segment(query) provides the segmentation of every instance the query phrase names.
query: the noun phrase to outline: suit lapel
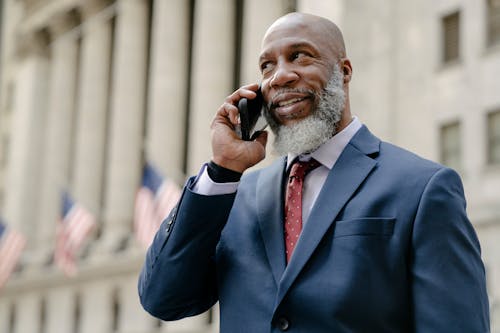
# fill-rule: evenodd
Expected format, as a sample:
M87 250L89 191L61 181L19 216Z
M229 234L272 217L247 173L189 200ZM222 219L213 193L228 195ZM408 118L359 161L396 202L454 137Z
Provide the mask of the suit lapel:
M283 158L270 166L266 172L261 172L257 182L257 214L261 232L265 247L269 263L271 267L274 278L277 285L281 279L285 266L285 254L283 230L283 215L282 202L283 200L282 193L286 159Z
M379 140L372 136L365 127L362 127L344 150L329 174L306 223L288 266L284 272L279 286L276 306L278 306L288 290L315 250L325 234L334 222L337 215L378 162L367 156L367 154L378 152Z

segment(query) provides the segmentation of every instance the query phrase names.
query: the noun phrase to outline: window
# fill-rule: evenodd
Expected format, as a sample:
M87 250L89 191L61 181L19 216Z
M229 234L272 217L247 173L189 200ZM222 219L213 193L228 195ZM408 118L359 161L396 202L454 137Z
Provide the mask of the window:
M500 0L487 0L488 4L487 9L487 41L488 45L500 44Z
M461 137L460 133L461 131L461 127L459 122L456 122L448 124L442 126L440 132L440 146L441 154L440 159L443 164L448 166L456 170L460 170L462 165L461 164L462 157L461 144Z
M496 110L498 111L492 112L488 115L487 122L488 148L487 146L488 151L487 152L488 164L500 164L500 110Z
M459 56L459 46L460 36L459 32L460 22L460 16L459 12L455 12L442 18L442 25L443 47L442 55L443 57L443 64L454 60L458 60Z

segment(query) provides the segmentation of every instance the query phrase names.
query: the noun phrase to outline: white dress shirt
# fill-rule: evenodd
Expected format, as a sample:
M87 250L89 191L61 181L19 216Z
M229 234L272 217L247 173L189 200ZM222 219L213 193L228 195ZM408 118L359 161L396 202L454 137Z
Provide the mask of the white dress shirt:
M310 212L330 171L333 167L346 146L362 125L357 117L354 117L350 124L322 145L315 151L309 154L300 155L298 158L302 161L306 161L313 158L322 164L311 172L305 177L302 201L303 199L303 218L304 224L307 220ZM214 183L209 176L205 165L202 169L194 185L193 190L195 193L203 195L214 195L227 194L236 192L239 182L229 183ZM287 171L291 166L291 164L298 155L289 154L287 160Z

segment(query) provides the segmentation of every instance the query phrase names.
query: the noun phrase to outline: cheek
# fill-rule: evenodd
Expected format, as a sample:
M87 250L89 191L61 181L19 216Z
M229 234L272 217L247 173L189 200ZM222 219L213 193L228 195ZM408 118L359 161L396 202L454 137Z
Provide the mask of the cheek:
M328 71L329 72L325 71L326 72L321 73L320 77L318 79L319 82L321 82L321 90L325 89L329 82L332 77L332 74Z
M269 80L266 79L261 81L260 86L261 91L264 101L266 104L269 103L270 99L270 91Z
M275 131L277 130L280 124L279 120L276 117L269 109L266 104L263 108L263 112L264 116L266 119L272 130Z
M315 68L317 69L304 73L302 77L305 83L312 89L316 92L319 93L326 87L330 78L330 71L326 70L322 70L322 68Z

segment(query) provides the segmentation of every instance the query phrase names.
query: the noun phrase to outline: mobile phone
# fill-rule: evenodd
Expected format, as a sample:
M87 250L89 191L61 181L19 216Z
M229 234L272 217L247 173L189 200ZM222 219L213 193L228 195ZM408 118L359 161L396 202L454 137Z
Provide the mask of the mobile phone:
M259 123L264 122L261 119L263 102L264 102L260 87L256 92L257 96L253 99L249 99L245 98L240 99L238 105L240 120L240 136L242 140L249 141L253 140L253 136L257 130L254 129L264 127L266 126L255 126Z

